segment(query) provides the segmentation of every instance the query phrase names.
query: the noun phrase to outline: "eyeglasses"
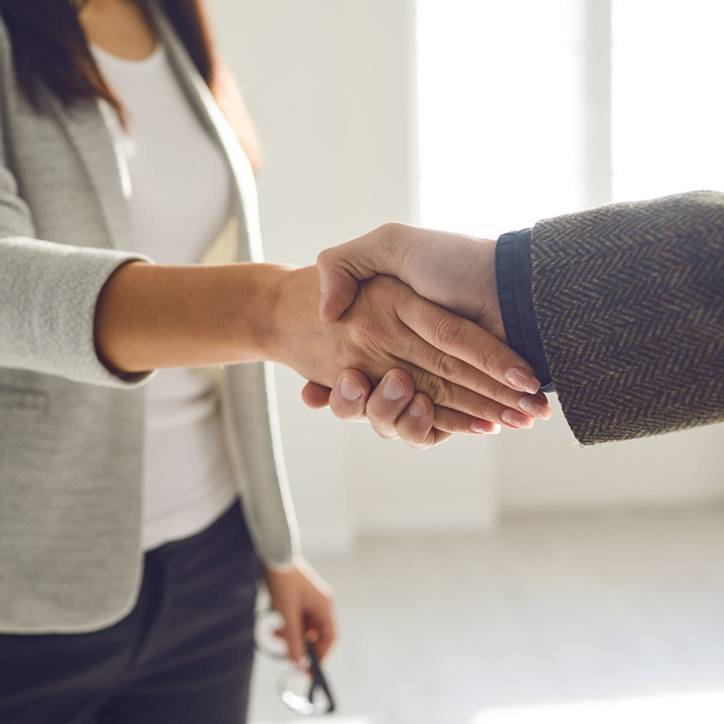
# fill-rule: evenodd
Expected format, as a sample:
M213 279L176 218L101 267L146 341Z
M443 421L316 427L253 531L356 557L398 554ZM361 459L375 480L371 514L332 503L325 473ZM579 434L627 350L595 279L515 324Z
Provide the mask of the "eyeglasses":
M280 678L278 684L279 697L286 707L298 715L309 716L332 714L336 709L336 702L326 677L322 670L312 642L306 641L305 646L308 663L308 669L289 668ZM281 616L272 608L257 612L255 628L255 645L258 652L273 660L284 661L288 658L286 646L274 633L282 623Z

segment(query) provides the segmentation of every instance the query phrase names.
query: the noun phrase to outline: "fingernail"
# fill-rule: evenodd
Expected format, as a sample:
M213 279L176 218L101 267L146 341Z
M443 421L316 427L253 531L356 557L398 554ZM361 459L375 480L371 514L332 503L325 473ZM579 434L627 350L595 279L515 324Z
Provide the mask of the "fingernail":
M342 397L349 401L356 401L362 396L363 390L357 382L348 377L344 377L341 382L340 389Z
M383 390L383 398L390 400L398 400L404 396L405 392L403 384L395 377L390 377L385 383Z
M483 420L472 420L470 427L471 431L476 434L491 434L490 426L490 422Z
M520 367L511 367L505 374L506 381L515 389L522 392L527 392L533 394L537 393L540 388L540 383L535 377L526 370Z
M492 430L487 434L495 435L499 434L501 431L501 426L497 424L495 424Z
M506 425L515 428L527 428L531 427L529 419L526 415L511 409L505 409L501 415L501 418Z
M535 399L528 397L522 397L518 402L518 407L524 412L534 417L542 419L548 419L550 416L550 408L546 405Z
M409 413L412 417L417 418L421 418L425 413L425 406L419 400L415 400L412 404L409 409Z

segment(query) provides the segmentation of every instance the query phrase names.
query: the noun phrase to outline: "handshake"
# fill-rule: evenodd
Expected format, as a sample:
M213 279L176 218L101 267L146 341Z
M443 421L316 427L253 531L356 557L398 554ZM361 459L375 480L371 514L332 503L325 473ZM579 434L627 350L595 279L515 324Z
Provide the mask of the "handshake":
M497 242L391 224L321 254L316 266L295 270L271 264L164 266L135 260L121 266L104 285L94 313L94 352L108 369L133 381L160 367L195 367L265 360L287 365L309 380L302 397L310 407L330 406L343 419L368 419L383 438L400 437L415 447L429 447L456 433L491 434L504 427L521 429L552 415L544 392L554 382L564 415L576 439L584 445L645 436L724 421L724 193L699 191L635 203L623 203L539 221L532 229L502 235ZM7 367L37 366L37 360L15 355L4 359ZM20 338L25 327L19 312L14 333ZM16 349L35 349L37 331L30 342Z
M368 421L384 439L401 438L413 447L424 448L440 443L454 433L493 434L502 428L530 429L536 419L549 419L552 411L530 364L507 345L496 281L496 242L390 223L358 239L321 253L315 267L294 271L280 297L296 301L297 308L280 312L292 321L285 336L283 361L310 380L301 393L306 404L314 409L329 405L337 418ZM299 319L306 298L318 291L320 298L319 319ZM298 340L290 357L290 338L296 335Z

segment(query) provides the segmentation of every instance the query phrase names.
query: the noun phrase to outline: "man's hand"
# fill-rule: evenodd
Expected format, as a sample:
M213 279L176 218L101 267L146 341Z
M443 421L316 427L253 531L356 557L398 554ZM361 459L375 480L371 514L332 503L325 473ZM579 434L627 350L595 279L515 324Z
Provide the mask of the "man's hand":
M354 300L360 282L379 274L387 274L396 277L414 289L418 294L475 322L504 341L505 337L498 301L495 274L495 241L430 230L395 223L386 225L357 239L322 252L317 261L320 277L321 300L320 311L322 319L329 321L337 320Z
M547 413L545 400L533 394L539 386L526 362L493 335L471 322L418 296L408 286L389 276L380 276L363 283L353 303L338 322L321 323L317 313L317 301L320 295L318 270L311 268L283 272L275 287L277 301L272 307L266 327L270 330L263 358L285 364L319 385L332 386L345 369L361 370L376 383L391 369L400 368L410 375L415 388L425 393L435 405L435 428L451 432L461 429L475 433L480 420L517 427L531 427L533 416L544 417ZM517 371L530 394L522 394L506 384L512 370ZM392 391L391 399L396 400L403 396ZM530 405L531 414L522 405Z
M388 224L358 239L322 252L318 259L321 288L320 315L325 320L336 320L356 298L360 282L377 274L393 275L408 284L419 294L472 320L502 341L506 339L498 301L495 273L495 242L397 224ZM303 389L303 400L311 407L330 406L337 417L350 420L368 419L380 436L389 439L400 437L413 447L430 447L450 437L436 427L436 410L425 395L415 391L414 382L404 370L393 370L388 373L404 392L394 401L385 396L382 384L373 390L370 382L356 370L346 370L332 389L310 383ZM534 401L529 397L521 398L520 408L535 417L547 419L552 412L544 396L539 392ZM505 375L504 382L517 391L531 391L529 378L521 375L519 369L511 368ZM461 422L459 429L444 428L449 432L469 432ZM528 427L503 419L507 427ZM496 427L479 432L498 432Z

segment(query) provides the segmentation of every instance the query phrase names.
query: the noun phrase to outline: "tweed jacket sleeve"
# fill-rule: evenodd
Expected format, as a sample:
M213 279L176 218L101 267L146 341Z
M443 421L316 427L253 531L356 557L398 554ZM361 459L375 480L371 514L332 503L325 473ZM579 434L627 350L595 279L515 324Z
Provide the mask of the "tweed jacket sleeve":
M112 249L74 246L71 239L37 240L33 221L27 205L20 196L12 169L13 149L7 142L6 120L9 105L19 94L10 92L15 85L9 41L5 27L0 22L0 83L3 90L0 96L0 367L22 369L57 375L79 382L120 387L133 387L146 382L148 374L132 375L125 380L111 373L98 359L94 344L94 321L96 302L104 284L119 265L134 259L151 260L142 255ZM52 149L37 148L38 153L46 152L52 158ZM53 173L51 163L46 172Z
M546 358L567 420L582 445L646 436L724 420L724 193L699 191L644 202L618 204L542 221L533 228L531 248L533 303Z

